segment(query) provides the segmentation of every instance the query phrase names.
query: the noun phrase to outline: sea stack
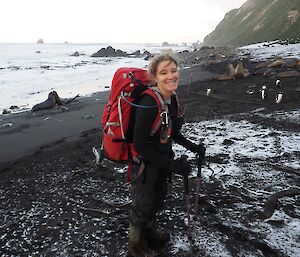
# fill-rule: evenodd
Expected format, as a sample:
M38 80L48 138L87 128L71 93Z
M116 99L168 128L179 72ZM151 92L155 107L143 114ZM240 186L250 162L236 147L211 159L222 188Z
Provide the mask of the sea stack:
M38 39L37 44L44 44L44 43L43 39L39 38L41 39Z

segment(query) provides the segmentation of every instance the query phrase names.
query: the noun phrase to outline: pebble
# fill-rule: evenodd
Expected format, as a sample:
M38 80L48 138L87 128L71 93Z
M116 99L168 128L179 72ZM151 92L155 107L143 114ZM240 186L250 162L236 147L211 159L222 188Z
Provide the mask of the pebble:
M92 119L94 118L94 115L87 115L83 116L84 121L85 120Z
M0 128L7 128L12 126L12 124L13 123L9 122L7 123L6 123L2 125L0 125Z

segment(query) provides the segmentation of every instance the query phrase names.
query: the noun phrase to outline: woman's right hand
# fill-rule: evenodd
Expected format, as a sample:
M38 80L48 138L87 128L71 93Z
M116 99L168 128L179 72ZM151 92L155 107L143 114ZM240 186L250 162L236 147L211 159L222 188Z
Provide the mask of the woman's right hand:
M179 158L173 161L172 160L171 167L171 171L175 173L184 176L182 177L188 176L191 172L192 170L190 165L187 160L187 157L185 156L183 156Z

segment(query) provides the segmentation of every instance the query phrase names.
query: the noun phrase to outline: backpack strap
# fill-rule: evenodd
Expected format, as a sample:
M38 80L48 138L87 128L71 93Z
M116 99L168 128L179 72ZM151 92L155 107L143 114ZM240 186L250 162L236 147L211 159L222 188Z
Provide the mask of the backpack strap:
M162 123L161 119L161 115L163 112L167 112L168 114L168 107L163 97L156 87L151 87L144 91L143 94L147 94L153 97L156 102L158 109L158 114L153 124L150 134L151 136L155 134L159 129Z
M182 116L183 114L180 113L180 110L179 105L180 107L179 103L179 99L175 91L172 96L173 96L176 104L176 108L177 116L178 117Z

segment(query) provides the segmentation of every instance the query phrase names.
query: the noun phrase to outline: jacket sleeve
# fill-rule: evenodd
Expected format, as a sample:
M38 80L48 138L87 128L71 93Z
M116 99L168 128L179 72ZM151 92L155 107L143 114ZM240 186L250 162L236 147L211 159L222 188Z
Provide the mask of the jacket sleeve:
M194 150L196 146L196 144L195 144L189 140L184 137L180 131L174 131L173 134L173 138L175 142L181 145L187 149L193 152L194 152Z
M197 147L198 146L183 136L181 132L181 128L183 124L183 117L177 117L177 112L176 110L173 120L173 124L172 137L176 143L180 144L181 145L187 149L193 152L194 152Z
M133 136L133 144L135 149L147 162L151 163L156 164L163 169L170 170L171 166L171 160L168 158L158 153L157 152L154 147L154 142L151 140L150 135L153 124L157 116L158 108L136 108L135 117L134 131ZM144 95L139 102L140 105L147 106L152 106L157 105L155 101L152 97L148 95Z

